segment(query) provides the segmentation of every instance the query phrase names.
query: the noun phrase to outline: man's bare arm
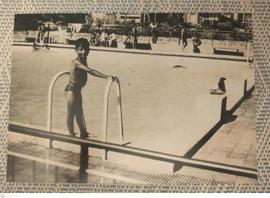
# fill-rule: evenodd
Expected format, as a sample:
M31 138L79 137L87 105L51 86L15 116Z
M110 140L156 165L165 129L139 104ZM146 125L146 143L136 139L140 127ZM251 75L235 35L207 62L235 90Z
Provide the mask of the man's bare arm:
M75 62L76 67L86 71L87 72L92 75L96 77L105 78L112 78L112 76L107 75L100 72L85 65L78 62Z
M112 78L112 76L107 75L100 72L94 69L92 69L88 67L89 69L88 73L89 73L94 76L102 78Z

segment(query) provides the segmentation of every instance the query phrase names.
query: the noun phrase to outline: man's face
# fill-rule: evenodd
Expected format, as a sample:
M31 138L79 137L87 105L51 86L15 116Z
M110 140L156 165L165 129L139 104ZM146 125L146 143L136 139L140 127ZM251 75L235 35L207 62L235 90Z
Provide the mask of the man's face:
M79 58L85 59L88 55L89 53L89 49L87 49L84 47L80 45L76 50L77 53Z

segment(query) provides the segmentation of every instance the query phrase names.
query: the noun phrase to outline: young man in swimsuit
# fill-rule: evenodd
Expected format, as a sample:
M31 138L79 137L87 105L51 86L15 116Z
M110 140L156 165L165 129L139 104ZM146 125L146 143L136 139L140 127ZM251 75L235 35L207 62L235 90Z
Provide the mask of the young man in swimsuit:
M67 127L70 135L75 136L74 127L74 117L76 117L76 121L80 130L80 134L83 139L89 136L86 129L86 125L84 119L82 105L82 100L81 89L86 85L87 81L87 73L97 77L108 79L117 80L117 77L106 75L95 70L89 67L87 63L87 57L90 51L89 42L85 38L81 38L76 41L75 46L75 50L78 56L73 60L71 64L70 75L69 83L67 85L65 89L65 93L67 102Z

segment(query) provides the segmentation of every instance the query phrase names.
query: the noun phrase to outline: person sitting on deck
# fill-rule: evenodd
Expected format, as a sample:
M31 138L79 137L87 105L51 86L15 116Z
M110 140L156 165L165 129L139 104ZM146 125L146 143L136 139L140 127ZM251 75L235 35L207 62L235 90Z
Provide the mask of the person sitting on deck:
M195 38L192 40L193 44L193 53L200 53L200 51L199 47L201 44L201 42L199 34L196 33Z

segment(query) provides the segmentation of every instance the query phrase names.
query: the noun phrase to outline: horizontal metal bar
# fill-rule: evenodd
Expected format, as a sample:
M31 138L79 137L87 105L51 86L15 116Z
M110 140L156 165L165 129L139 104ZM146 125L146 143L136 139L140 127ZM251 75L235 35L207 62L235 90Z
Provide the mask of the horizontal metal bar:
M59 141L81 145L87 145L87 146L110 151L127 154L141 157L165 162L176 163L192 167L210 170L225 173L238 175L253 178L257 178L257 170L255 169L248 168L217 163L193 159L189 159L182 157L159 152L127 146L104 142L96 140L79 138L52 132L53 133L48 133L47 131L28 127L10 123L9 125L9 129L11 132L15 132L27 135L35 136L37 137L51 139Z

